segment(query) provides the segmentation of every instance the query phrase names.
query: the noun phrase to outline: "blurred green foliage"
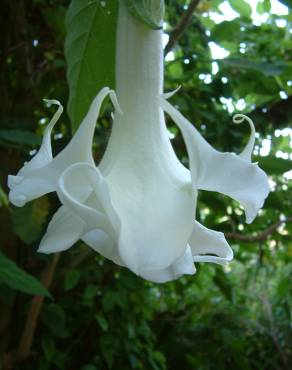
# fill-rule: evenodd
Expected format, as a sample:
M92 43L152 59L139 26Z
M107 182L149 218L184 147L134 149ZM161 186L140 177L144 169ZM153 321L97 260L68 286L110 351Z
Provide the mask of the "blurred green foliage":
M151 284L95 254L81 243L56 258L36 253L38 244L48 221L58 206L58 201L53 194L20 208L8 205L6 179L8 173L14 174L39 146L43 130L54 111L42 105L42 98L57 98L65 104L68 100L64 51L65 27L64 22L69 0L11 0L0 3L0 97L0 148L1 154L0 221L0 369L76 369L85 370L118 369L175 370L180 369L209 370L234 369L250 370L290 369L292 360L292 341L291 330L292 300L290 276L292 271L291 212L291 182L283 174L291 169L291 133L292 109L291 10L285 15L273 14L270 0L257 1L257 14L270 13L263 24L253 22L250 5L244 0L229 1L230 6L240 15L232 21L215 22L214 14L221 14L223 0L200 1L189 25L166 60L165 91L171 91L181 85L181 89L172 99L212 145L221 150L240 152L248 138L248 127L231 124L232 111L246 113L254 120L258 134L255 150L255 158L270 176L273 190L254 224L245 225L243 212L235 202L215 193L200 192L197 218L207 226L225 232L235 252L235 261L224 269L220 266L198 265L196 275L163 285ZM105 109L96 129L94 153L97 162L102 156L110 131L110 111ZM181 18L189 1L169 0L166 4L166 33L170 33ZM60 151L70 138L70 122L65 113L53 135L54 153ZM176 127L169 122L173 145L182 161L188 163L183 141ZM210 51L210 41L230 52L226 59L215 60ZM29 351L23 355L28 333L37 324ZM31 294L47 295L46 291L36 279L41 279L53 298L32 298ZM38 307L37 320L30 313ZM292 7L291 1L281 0L282 4Z

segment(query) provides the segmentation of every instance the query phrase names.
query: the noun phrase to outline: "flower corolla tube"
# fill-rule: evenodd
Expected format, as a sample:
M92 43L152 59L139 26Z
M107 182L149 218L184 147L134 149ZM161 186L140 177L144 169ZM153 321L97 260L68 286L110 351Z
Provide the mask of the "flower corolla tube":
M251 120L240 114L233 118L238 123L247 119L251 128L250 140L240 155L219 152L210 146L195 128L168 100L171 94L163 94L163 62L162 31L149 29L129 14L122 2L119 10L116 55L116 93L105 86L93 101L79 128L65 149L53 158L50 139L52 129L62 112L62 107L58 101L49 101L60 106L45 131L43 141L39 151L15 176L9 176L10 200L15 206L20 206L49 192L56 191L62 204L53 217L40 244L39 251L45 253L64 251L80 240L118 265L125 266L138 275L153 282L164 282L173 280L184 274L195 274L195 262L207 262L225 264L232 260L233 252L222 233L208 229L195 220L197 196L199 190L215 191L227 195L240 203L245 211L247 223L251 223L269 193L268 176L251 159L255 137L255 131ZM106 96L110 97L115 111L112 131L104 156L97 168L92 156L92 144L96 121L99 115L100 107ZM164 112L172 119L181 131L189 159L189 170L179 161L172 147L165 122Z

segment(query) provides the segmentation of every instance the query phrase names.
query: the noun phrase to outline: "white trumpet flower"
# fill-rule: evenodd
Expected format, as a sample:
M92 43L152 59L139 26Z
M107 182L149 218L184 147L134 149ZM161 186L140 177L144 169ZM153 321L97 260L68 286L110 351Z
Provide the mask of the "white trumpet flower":
M240 122L246 119L252 128L250 140L241 154L221 153L211 147L188 120L166 100L170 95L163 95L163 64L162 31L149 29L129 15L124 5L120 2L118 25L116 63L116 85L117 99L112 90L104 88L96 97L74 137L65 149L53 159L49 137L53 126L61 113L61 106L46 130L41 148L37 155L14 176L9 178L11 202L19 206L48 192L56 190L62 205L53 217L41 242L39 251L48 253L69 249L79 238L107 258L128 268L138 275L155 282L163 282L173 280L184 274L195 274L195 262L208 262L224 264L232 260L233 253L222 233L210 230L195 221L197 197L198 190L216 191L227 195L239 202L244 207L248 224L252 221L269 193L268 176L255 164L251 163L251 156L254 144L255 130L251 120L242 115L236 115L234 121ZM105 153L99 166L95 166L91 152L95 124L102 101L107 94L111 96L115 111L112 133ZM167 113L181 130L186 146L191 170L184 167L176 156L169 139L163 112Z

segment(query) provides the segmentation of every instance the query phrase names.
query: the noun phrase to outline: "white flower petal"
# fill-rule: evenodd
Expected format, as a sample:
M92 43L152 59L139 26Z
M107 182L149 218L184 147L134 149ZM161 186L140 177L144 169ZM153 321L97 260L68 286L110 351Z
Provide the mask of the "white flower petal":
M54 190L54 187L51 181L48 181L49 176L51 175L51 171L47 171L45 178L41 176L34 176L37 174L38 170L45 166L52 161L51 134L52 130L64 110L61 103L56 100L45 100L48 102L59 106L57 111L48 125L45 130L41 146L39 150L33 158L22 167L16 176L8 175L9 198L10 202L16 206L20 207L24 205L29 201L37 198L45 194Z
M166 177L154 178L154 182L146 186L144 177L139 178L130 173L125 172L114 182L105 180L98 169L85 163L71 165L60 177L58 193L60 200L86 222L86 232L97 229L103 230L111 238L115 241L118 248L118 254L125 265L139 275L142 270L154 270L166 268L182 255L192 231L192 219L195 212L195 198L190 183L186 185L174 183ZM87 185L87 193L83 191Z
M69 144L65 148L62 152L57 155L54 160L54 165L63 170L71 164L79 162L87 162L93 164L92 151L92 143L97 119L99 115L100 109L103 102L107 95L114 96L114 92L107 87L104 87L97 95L92 102L90 106L89 110ZM117 100L111 99L115 102Z
M120 265L124 265L118 253L117 246L117 240L120 227L120 221L112 205L108 187L103 177L98 169L94 166L84 163L78 163L69 167L60 177L58 189L58 194L61 201L73 212L84 221L85 225L83 234L81 239L93 249L105 257Z
M140 276L150 281L158 283L163 283L175 280L185 274L191 275L195 274L196 270L193 262L193 258L190 246L188 245L183 255L179 258L170 266L166 268L161 270L145 271L140 271Z
M192 253L194 262L210 262L220 264L225 264L233 259L233 252L226 240L223 233L208 229L196 221L195 222L193 232L190 239L189 244L191 248Z
M220 192L231 197L240 202L245 209L247 222L251 223L258 211L263 205L265 199L270 192L267 175L256 165L232 153L220 153L209 145L203 138L192 124L177 110L164 99L160 99L162 108L171 116L181 130L185 141L189 157L191 174L193 183L196 188L200 189ZM249 143L242 156L247 157L250 150Z
M172 97L174 95L180 90L181 86L179 86L174 90L163 94L164 99L168 99Z
M233 122L238 124L244 122L245 119L249 124L251 131L250 137L248 142L244 149L240 154L240 156L250 162L251 162L251 159L255 143L255 128L253 122L250 118L245 115L241 114L237 114L233 116Z
M27 176L30 172L42 167L51 162L53 157L52 156L51 137L51 133L55 125L59 119L63 111L63 107L59 101L55 100L49 100L45 99L46 102L53 104L58 105L58 109L49 123L45 129L41 146L39 150L30 161L26 163L18 173L18 176Z
M105 183L99 170L95 168L95 167L85 163L75 163L66 169L59 178L57 193L62 203L70 209L83 220L86 226L85 233L95 229L101 229L111 236L115 231L104 209L96 209L91 206L94 200L93 197L93 189L95 194L98 194L98 201L100 201L104 194L104 187L100 185ZM94 176L95 183L94 181L95 188L91 188L92 176Z
M192 230L192 223L195 212L196 200L192 191L190 184L180 187L176 187L170 183L166 183L163 178L157 177L155 181L152 185L144 186L137 192L145 180L142 176L138 184L129 182L130 186L128 190L124 189L124 194L118 200L118 197L113 197L113 202L121 221L121 229L118 248L120 255L126 266L138 275L147 270L160 270L168 267L183 254Z
M185 252L173 265L172 268L175 274L177 275L190 274L194 274L196 271L193 261L193 258L191 249L189 245L187 245Z
M38 251L46 254L63 251L69 249L74 243L78 241L83 233L84 227L84 222L77 216L72 213L69 209L64 206L61 206L54 215L48 226L47 231L41 241Z
M24 206L28 201L35 199L42 196L55 190L54 182L49 181L49 179L40 177L36 177L28 176L23 179L20 184L18 184L10 186L9 201L14 205L20 207ZM11 185L11 177L9 176L8 180ZM50 172L46 173L49 177Z
M119 109L114 92L106 87L101 90L93 101L87 114L73 138L63 151L58 154L53 160L52 157L50 139L50 134L54 125L62 112L61 105L46 130L42 145L40 150L33 159L20 170L16 176L7 178L10 190L9 198L12 203L17 206L21 206L29 201L37 198L49 192L56 190L57 182L60 175L67 167L74 163L81 162L87 162L94 165L92 154L92 142L96 123L102 103L106 96L110 94L111 99L116 109ZM56 104L60 104L56 101L50 101Z
M124 265L119 256L117 250L117 243L111 238L102 230L98 229L96 229L89 232L82 237L82 240L89 246L94 250L106 258L113 261L115 263L122 266Z

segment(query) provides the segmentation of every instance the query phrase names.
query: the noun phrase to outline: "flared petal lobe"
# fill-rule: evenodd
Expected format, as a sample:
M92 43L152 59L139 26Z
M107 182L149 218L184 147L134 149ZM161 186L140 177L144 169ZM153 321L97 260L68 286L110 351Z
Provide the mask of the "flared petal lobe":
M188 152L192 177L193 185L198 189L220 192L231 197L241 203L245 210L247 223L251 223L255 217L258 211L263 205L265 199L268 195L270 190L267 175L255 164L251 163L248 159L251 153L251 146L253 139L249 142L244 151L240 156L233 153L220 153L209 145L190 122L176 109L168 102L162 98L160 100L162 108L169 114L180 129L184 138Z
M228 244L225 238L223 233L208 229L199 223L200 222L195 221L193 231L189 243L191 249L194 262L209 262L219 264L225 264L229 262L233 259L233 252L231 248Z
M85 232L89 233L93 230L101 230L116 243L116 248L110 247L112 251L111 260L119 260L119 264L125 265L137 274L142 275L148 271L166 269L183 255L192 230L193 216L195 212L195 197L190 185L181 186L171 184L170 180L158 189L164 178L156 178L152 186L141 187L145 179L142 175L135 180L140 182L136 185L130 173L125 173L124 178L130 186L129 190L123 186L123 180L113 182L103 177L99 170L92 166L85 164L75 164L68 168L62 175L59 182L58 194L63 204L86 223ZM86 236L91 245L95 235L91 233L91 237ZM89 185L87 192L83 190ZM106 252L101 252L104 256Z
M108 213L110 206L108 203L105 208L103 206L105 198L109 198L108 194L109 190L104 178L98 169L94 166L84 163L76 163L67 168L62 174L59 180L57 192L61 202L84 221L85 225L84 232L88 232L95 229L99 229L103 230L109 235L113 235L118 227L118 218L113 209Z
M45 234L40 243L38 251L46 254L53 253L63 251L68 249L80 239L84 232L84 227L85 225L82 219L81 219L73 213L65 206L61 206L54 215L48 226L47 230Z
M134 140L129 140L128 146L123 145L120 151L113 151L116 159L115 163L107 170L109 166L104 166L105 177L108 184L113 205L121 221L121 227L118 244L119 254L126 265L139 276L144 270L160 270L168 267L184 253L192 228L192 221L195 216L196 202L196 191L192 188L189 176L180 176L176 164L178 160L168 154L169 149L164 140L157 140L159 135L145 137L144 130L140 136L129 133ZM157 125L161 124L158 120Z
M154 282L159 283L163 283L175 280L179 278L183 275L192 275L196 273L196 270L193 262L193 258L191 249L189 245L187 245L184 254L180 257L171 265L165 269L149 271L140 271L140 276L145 279Z
M55 100L45 100L49 103L58 105L58 109L49 123L45 130L41 146L37 153L29 162L25 163L16 176L10 175L8 177L8 186L10 190L9 197L10 202L15 205L21 207L33 196L30 193L34 190L33 199L37 198L48 192L53 190L49 183L44 179L40 177L36 178L33 175L38 169L43 167L52 161L51 134L54 127L63 112L63 107L59 101Z
M78 239L81 239L93 249L105 257L120 265L124 265L118 254L117 243L120 227L120 220L112 204L108 186L104 178L100 172L96 167L86 163L76 163L65 170L60 177L57 192L60 199L69 211L83 223L82 233Z
M193 225L193 231L190 237L188 246L187 244L184 254L180 257L168 267L160 270L144 271L140 271L140 276L152 282L163 283L175 280L184 275L192 275L196 273L194 262L206 262L224 265L231 261L233 258L233 252L226 240L223 233L208 229L199 223L195 221Z
M54 159L52 153L50 138L51 133L54 126L61 114L63 109L59 102L55 101L49 101L60 106L45 131L45 133L41 147L38 153L19 171L17 175L8 177L8 185L10 189L9 198L12 204L18 206L22 206L29 201L37 198L45 194L56 190L58 178L65 169L72 164L80 162L85 162L93 164L92 151L92 143L96 121L98 117L102 103L107 95L109 95L116 109L120 111L114 92L106 87L97 94L90 107L88 112L71 141Z

